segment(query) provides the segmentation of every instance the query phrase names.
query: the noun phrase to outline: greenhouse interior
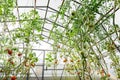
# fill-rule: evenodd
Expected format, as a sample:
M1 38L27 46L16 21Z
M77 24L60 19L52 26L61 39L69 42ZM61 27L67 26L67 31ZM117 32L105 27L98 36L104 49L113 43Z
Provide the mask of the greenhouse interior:
M0 80L120 80L120 0L0 0Z

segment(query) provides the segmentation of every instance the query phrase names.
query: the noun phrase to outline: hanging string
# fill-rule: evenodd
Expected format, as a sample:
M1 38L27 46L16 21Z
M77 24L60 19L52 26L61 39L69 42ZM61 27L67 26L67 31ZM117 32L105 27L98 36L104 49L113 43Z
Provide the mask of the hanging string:
M36 0L34 0L34 10L36 10Z

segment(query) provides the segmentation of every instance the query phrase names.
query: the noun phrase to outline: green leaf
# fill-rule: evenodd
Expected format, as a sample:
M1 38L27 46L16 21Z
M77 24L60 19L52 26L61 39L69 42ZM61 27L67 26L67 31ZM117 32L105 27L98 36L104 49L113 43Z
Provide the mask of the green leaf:
M49 60L49 58L45 58L45 60Z
M33 57L32 60L32 62L38 62L38 58L37 57Z
M29 56L29 58L32 58L33 57L33 53L30 53Z

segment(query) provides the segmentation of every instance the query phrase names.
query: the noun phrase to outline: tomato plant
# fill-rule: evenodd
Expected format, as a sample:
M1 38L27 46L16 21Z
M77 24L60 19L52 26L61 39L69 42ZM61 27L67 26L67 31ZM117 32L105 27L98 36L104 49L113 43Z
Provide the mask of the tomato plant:
M21 21L19 21L19 23L20 27L14 28L14 30L10 30L11 25L14 26L18 23L17 22L18 16L17 16L13 13L15 8L14 6L18 6L17 4L17 0L1 0L0 3L0 21L2 21L3 22L1 26L3 27L1 32L0 35L0 62L0 71L1 75L0 76L0 80L6 80L10 79L12 80L16 80L18 75L20 76L20 78L21 80L24 76L25 78L28 72L29 74L31 66L32 67L35 67L35 65L38 60L37 56L35 55L37 54L32 51L33 45L29 42L38 43L39 43L40 40L43 40L43 38L40 33L42 29L41 24L42 26L42 20L40 20L40 15L39 17L38 11L34 10L33 9L27 12L25 12L19 15ZM23 48L22 51L19 47L18 42L21 42L25 44L23 44ZM10 22L10 26L7 22L11 20L14 21L14 24L11 24ZM25 20L26 18L27 20ZM31 20L29 20L30 18ZM27 21L28 19L29 21ZM12 75L13 74L15 75Z
M120 25L117 24L115 20L116 18L116 13L119 9L120 5L118 4L120 3L119 0L113 0L115 1L107 0L109 1L103 0L83 0L79 1L67 0L65 1L63 1L63 3L60 7L60 12L56 14L56 16L54 14L54 17L59 16L60 18L57 19L58 25L54 23L52 31L49 33L51 34L50 38L53 40L54 40L53 50L56 52L50 55L54 56L53 57L57 55L60 55L60 59L61 59L64 64L65 62L65 68L64 68L69 74L76 72L76 75L79 71L80 69L80 74L77 76L82 78L81 79L81 80L85 80L87 78L86 77L90 79L94 77L93 76L98 71L100 71L100 79L103 80L107 79L111 77L109 72L110 70L106 60L106 58L110 58L109 59L113 65L111 65L114 69L115 72L117 76L115 77L119 76L119 71L117 70L120 65L119 61L120 59L120 54L119 56L120 50L118 47L119 43L119 36ZM72 70L68 70L73 64L73 72ZM50 62L54 61L57 58L53 58ZM61 45L60 47L56 46L56 45L60 44ZM51 57L49 59L49 56L46 60L46 61L50 59ZM59 25L63 27L62 28L60 27L59 26ZM65 58L65 59L62 58L66 57ZM93 75L92 75L92 71L93 73ZM58 22L61 21L60 23ZM49 63L48 61L47 64ZM70 57L70 61L69 59Z

